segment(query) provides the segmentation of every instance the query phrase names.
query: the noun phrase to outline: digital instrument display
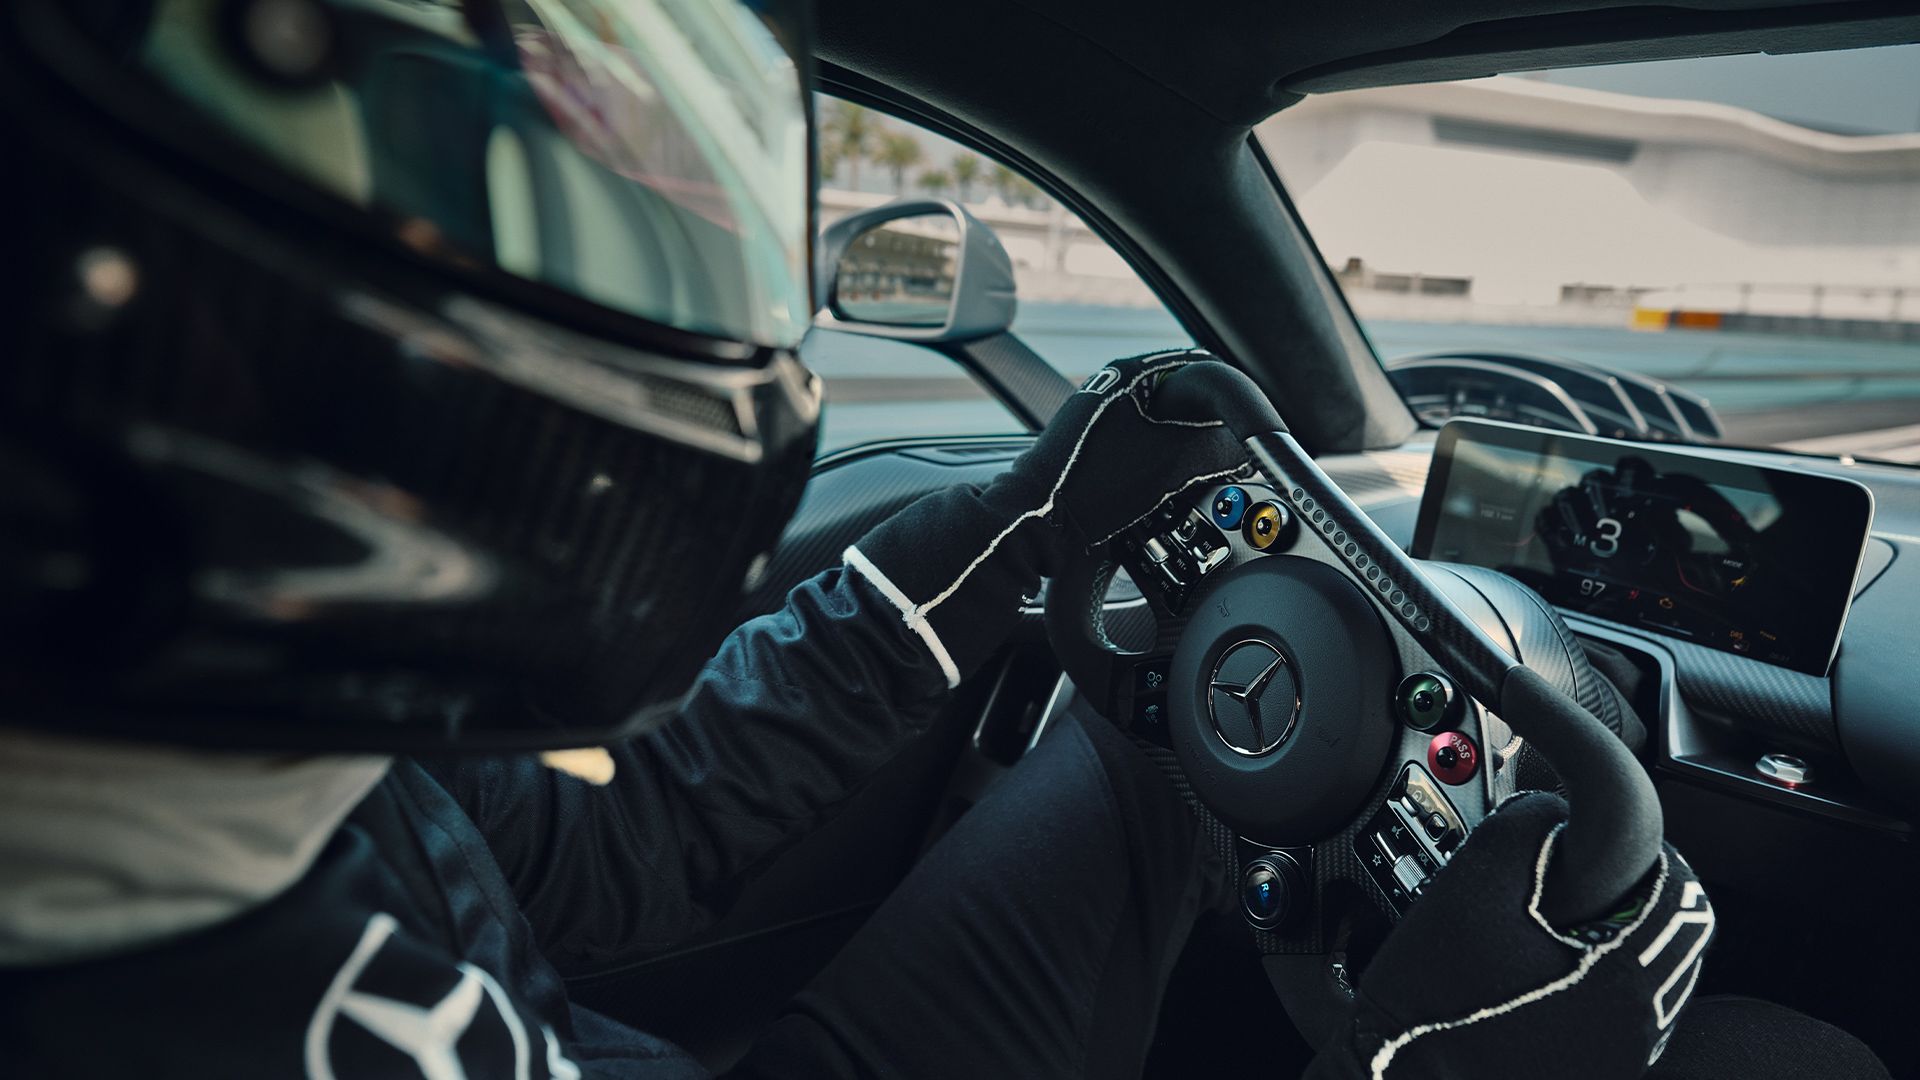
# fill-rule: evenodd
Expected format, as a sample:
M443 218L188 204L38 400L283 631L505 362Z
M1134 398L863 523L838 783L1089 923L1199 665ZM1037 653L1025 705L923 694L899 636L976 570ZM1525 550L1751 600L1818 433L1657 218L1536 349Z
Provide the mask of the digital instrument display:
M1505 424L1455 420L1440 432L1419 516L1413 552L1416 556L1502 570L1537 590L1557 606L1815 675L1825 675L1837 649L1872 519L1872 495L1851 480L1705 457L1699 454Z

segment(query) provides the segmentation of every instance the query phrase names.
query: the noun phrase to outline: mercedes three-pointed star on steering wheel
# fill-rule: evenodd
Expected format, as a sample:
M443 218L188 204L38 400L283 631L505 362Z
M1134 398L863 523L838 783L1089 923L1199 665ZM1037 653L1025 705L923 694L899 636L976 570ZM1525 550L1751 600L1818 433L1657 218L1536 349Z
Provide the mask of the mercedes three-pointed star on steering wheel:
M1298 712L1297 694L1287 710L1280 729L1270 737L1266 729L1266 718L1262 709L1262 697L1277 674L1287 667L1287 659L1279 648L1263 640L1253 639L1238 644L1227 651L1216 665L1209 686L1209 708L1216 730L1229 747L1243 754L1256 755L1277 746L1290 732ZM1252 746L1241 746L1230 737L1220 723L1216 696L1223 693L1242 708L1250 724L1254 737ZM1271 654L1271 658L1252 679L1238 681L1223 676L1234 658L1252 649Z

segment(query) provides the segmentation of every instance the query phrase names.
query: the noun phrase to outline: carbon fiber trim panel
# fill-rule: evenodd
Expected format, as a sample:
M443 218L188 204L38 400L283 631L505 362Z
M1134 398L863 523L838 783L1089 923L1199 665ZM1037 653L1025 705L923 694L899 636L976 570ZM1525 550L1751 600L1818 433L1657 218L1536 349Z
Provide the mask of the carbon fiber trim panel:
M1703 713L1735 721L1744 731L1771 733L1801 745L1837 752L1839 743L1834 720L1832 692L1830 680L1678 640L1660 638L1675 658L1675 684L1689 706Z
M1154 644L1157 638L1158 622L1149 605L1143 600L1123 605L1114 604L1114 590L1110 589L1107 600L1108 605L1103 613L1102 624L1105 636L1115 647L1128 652L1143 652Z
M1253 930L1255 942L1262 955L1313 954L1328 952L1331 939L1329 921L1339 918L1339 906L1328 904L1329 899L1359 891L1383 919L1395 919L1393 905L1361 864L1355 842L1363 839L1367 824L1384 803L1398 770L1389 768L1353 822L1336 834L1312 844L1311 866L1307 867L1314 898L1313 909L1295 918L1291 924L1275 931ZM1242 840L1242 854L1248 856L1271 849L1254 841Z
M1220 854L1224 867L1237 868L1236 838L1233 832L1199 801L1184 770L1171 750L1136 736L1131 740L1162 772L1195 814L1208 838L1209 845Z
M1327 951L1318 900L1333 886L1351 887L1355 882L1364 882L1372 900L1382 913L1391 912L1386 896L1380 895L1354 854L1352 841L1384 799L1388 785L1383 784L1356 823L1337 836L1313 846L1305 868L1314 901L1295 914L1288 925L1278 931L1248 927L1261 954L1315 954ZM1274 848L1239 837L1200 803L1174 752L1136 737L1135 743L1162 771L1195 813L1209 839L1236 880L1252 859Z
M1500 628L1482 625L1501 645L1512 644L1516 656L1558 688L1566 691L1618 736L1623 729L1618 696L1594 668L1564 620L1537 592L1505 574L1481 567L1427 562L1424 566L1437 581L1442 574L1449 575L1484 598L1500 620Z
M1311 847L1305 860L1311 897L1281 930L1248 929L1262 956L1327 952L1320 899L1332 888L1362 888L1383 914L1393 910L1354 854L1354 842L1387 795L1391 773L1356 820L1339 834ZM1249 862L1274 848L1240 837L1201 803L1177 756L1171 750L1136 737L1133 743L1158 767L1192 810L1236 881ZM1288 851L1298 851L1298 846L1287 846Z
M1064 377L1030 348L1012 334L1003 333L952 347L957 358L980 378L982 382L1035 428L1041 427L1076 389L1075 384Z

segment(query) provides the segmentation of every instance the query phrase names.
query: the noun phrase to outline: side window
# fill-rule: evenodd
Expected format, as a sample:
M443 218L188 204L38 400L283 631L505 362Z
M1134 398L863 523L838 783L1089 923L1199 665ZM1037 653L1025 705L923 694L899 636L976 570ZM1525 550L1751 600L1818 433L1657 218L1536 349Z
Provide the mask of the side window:
M817 99L821 130L821 223L907 195L955 198L998 235L1015 264L1019 308L1011 332L1075 382L1112 359L1165 348L1189 347L1193 340L1130 266L1079 218L1011 169L914 125L852 103L824 96ZM942 355L918 345L815 328L802 347L806 362L825 379L827 406L820 450L824 454L868 441L909 436L1018 433L1023 426L965 370Z

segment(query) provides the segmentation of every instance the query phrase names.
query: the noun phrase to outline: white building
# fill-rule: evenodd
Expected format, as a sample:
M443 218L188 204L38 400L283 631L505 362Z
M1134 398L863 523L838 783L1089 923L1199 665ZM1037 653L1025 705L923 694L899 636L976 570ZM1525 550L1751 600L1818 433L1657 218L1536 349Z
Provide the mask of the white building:
M1701 102L1651 99L1510 77L1465 82L1375 89L1311 97L1264 123L1259 132L1328 261L1337 268L1353 258L1378 271L1468 279L1472 302L1482 305L1559 305L1570 286L1659 290L1677 306L1835 317L1920 320L1920 134L1845 136L1810 130L1734 107Z

